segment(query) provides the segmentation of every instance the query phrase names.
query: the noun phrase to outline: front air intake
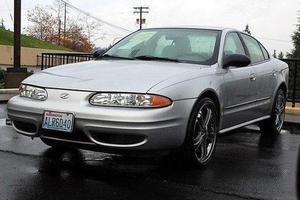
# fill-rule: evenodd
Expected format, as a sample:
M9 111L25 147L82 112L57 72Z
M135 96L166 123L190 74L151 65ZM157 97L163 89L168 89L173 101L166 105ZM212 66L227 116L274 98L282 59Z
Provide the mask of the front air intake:
M35 133L37 132L37 128L35 124L29 122L13 121L13 124L18 130L29 133Z
M90 134L91 137L96 141L100 143L110 144L115 145L133 145L138 144L146 140L145 136L138 135L124 134L115 134L99 132L95 131L91 131Z

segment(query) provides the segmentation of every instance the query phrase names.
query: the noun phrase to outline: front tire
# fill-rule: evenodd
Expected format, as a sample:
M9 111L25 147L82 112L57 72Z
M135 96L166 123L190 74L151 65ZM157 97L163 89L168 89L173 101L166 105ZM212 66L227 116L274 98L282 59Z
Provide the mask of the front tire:
M211 159L216 147L216 143L218 128L218 112L215 103L209 98L205 97L200 100L196 105L192 112L189 121L185 143L182 149L182 158L187 162L185 163L191 164L195 167L203 167L207 165Z
M276 136L280 134L284 121L285 117L285 113L286 97L284 90L281 88L277 91L273 105L271 116L272 117L268 119L263 121L259 124L260 128L260 129L264 135Z

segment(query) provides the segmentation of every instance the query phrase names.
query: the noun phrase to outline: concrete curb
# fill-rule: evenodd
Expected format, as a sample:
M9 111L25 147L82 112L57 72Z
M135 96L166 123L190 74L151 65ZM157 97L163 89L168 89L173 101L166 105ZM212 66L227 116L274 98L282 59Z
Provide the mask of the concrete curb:
M300 107L291 107L287 106L285 109L286 114L300 115Z
M0 89L0 104L4 104L8 102L9 99L18 94L19 90L18 88L13 88L11 89Z
M284 122L283 126L286 127L292 127L290 126L295 127L300 127L300 123L287 121L284 121Z
M18 88L14 88L10 89L0 89L0 94L18 94L19 90Z

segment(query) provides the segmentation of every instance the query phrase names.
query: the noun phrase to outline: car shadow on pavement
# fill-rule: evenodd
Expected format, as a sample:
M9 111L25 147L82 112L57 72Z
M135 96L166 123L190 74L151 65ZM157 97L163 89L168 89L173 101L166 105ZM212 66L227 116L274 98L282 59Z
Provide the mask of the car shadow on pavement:
M259 131L255 130L242 129L234 134L230 134L219 138L217 149L214 158L208 166L203 169L180 168L168 159L164 158L140 158L126 157L115 155L108 155L99 157L95 156L91 158L83 151L72 149L67 149L49 148L43 154L38 168L40 173L48 177L56 177L60 179L71 178L78 180L93 180L99 182L103 182L118 187L142 187L149 184L149 182L160 185L164 183L169 187L173 188L178 185L186 185L198 187L207 192L217 192L223 194L237 194L242 193L243 198L256 198L263 199L272 196L280 199L284 199L286 195L295 194L296 189L294 184L296 181L296 176L295 172L297 156L296 151L290 152L298 143L295 135L289 134L282 134L277 137L272 137L259 134ZM170 194L166 193L163 195L167 196ZM286 145L291 142L290 146Z
M68 175L73 177L105 181L105 180L110 181L114 180L118 183L122 183L122 179L128 179L128 175L132 178L137 177L141 178L146 176L149 172L160 166L156 163L160 162L154 159L150 160L145 160L145 158L138 158L126 157L115 155L102 156L98 158L88 159L90 158L85 158L85 154L81 151L76 149L69 149L49 148L44 152L39 165L39 172L45 174L61 176L63 172Z
M296 183L297 187L297 191L298 199L300 199L300 146L299 144L298 156L298 160L297 175L297 182Z
M199 169L183 168L181 164L177 165L168 158L146 158L126 157L114 155L110 155L100 159L85 159L84 155L81 151L74 149L66 149L50 148L45 151L43 155L40 167L41 172L49 172L53 173L62 170L69 170L74 172L74 174L79 173L83 175L93 174L94 179L98 175L101 177L109 171L110 175L116 174L118 176L126 174L127 175L137 174L139 175L156 174L160 175L160 171L164 174L173 172L176 173L180 171L185 175L190 172L200 174L208 170L218 170L218 166L220 163L227 162L226 166L230 168L234 166L239 166L240 171L243 163L249 163L251 158L255 161L258 157L272 157L271 152L281 148L281 136L276 137L262 136L258 135L256 130L247 131L249 132L242 137L241 134L229 135L220 139L218 143L218 149L212 163L204 169ZM246 166L247 172L251 166L247 164ZM230 149L225 145L231 145ZM232 156L232 160L228 158ZM230 174L229 170L226 174Z

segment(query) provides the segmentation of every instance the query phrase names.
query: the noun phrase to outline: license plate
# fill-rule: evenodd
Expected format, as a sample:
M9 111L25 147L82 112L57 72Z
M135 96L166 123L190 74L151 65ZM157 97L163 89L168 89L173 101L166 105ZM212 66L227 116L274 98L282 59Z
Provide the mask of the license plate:
M47 129L59 131L68 132L72 132L73 130L74 119L74 115L69 113L64 113L47 111L44 114L43 125L42 123L42 128Z

